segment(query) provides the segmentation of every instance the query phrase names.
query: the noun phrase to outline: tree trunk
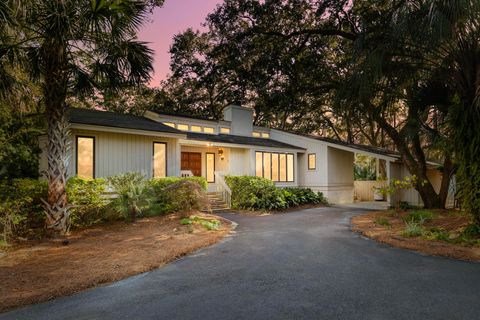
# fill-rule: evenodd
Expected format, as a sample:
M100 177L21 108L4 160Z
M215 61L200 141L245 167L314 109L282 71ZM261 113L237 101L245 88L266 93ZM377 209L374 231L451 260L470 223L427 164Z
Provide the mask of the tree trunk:
M135 208L136 207L132 207L131 211L131 215L132 223L135 223L136 221L137 212Z
M69 228L69 209L67 203L66 184L68 160L69 138L69 126L66 103L68 76L68 68L66 52L66 48L59 42L55 39L48 39L51 41L46 41L41 51L45 62L44 81L43 90L46 107L47 130L48 142L47 156L48 166L47 170L48 190L47 201L44 201L47 218L47 228L57 234L65 234Z

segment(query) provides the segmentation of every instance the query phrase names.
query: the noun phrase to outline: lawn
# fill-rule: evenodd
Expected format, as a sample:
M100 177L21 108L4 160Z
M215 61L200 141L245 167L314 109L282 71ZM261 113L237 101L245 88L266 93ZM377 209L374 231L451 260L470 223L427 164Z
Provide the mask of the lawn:
M69 236L70 243L66 245L46 240L18 243L0 252L0 311L28 304L41 302L61 296L71 294L92 287L151 270L196 250L210 245L219 241L231 231L231 223L217 216L195 213L196 220L217 220L221 222L217 230L210 230L200 223L182 224L180 217L173 215L141 219L135 225L121 222L75 231Z
M479 230L472 226L470 217L457 210L418 210L402 211L391 210L387 211L374 212L352 217L352 230L360 233L372 239L397 247L409 249L431 255L442 256L465 260L480 261L480 237Z

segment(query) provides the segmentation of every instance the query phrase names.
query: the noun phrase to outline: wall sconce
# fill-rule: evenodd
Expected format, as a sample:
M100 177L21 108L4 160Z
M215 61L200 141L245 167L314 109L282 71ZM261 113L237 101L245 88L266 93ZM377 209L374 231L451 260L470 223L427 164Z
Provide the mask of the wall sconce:
M218 152L218 154L220 158L220 160L224 160L225 156L224 155L224 151L223 149L219 149Z

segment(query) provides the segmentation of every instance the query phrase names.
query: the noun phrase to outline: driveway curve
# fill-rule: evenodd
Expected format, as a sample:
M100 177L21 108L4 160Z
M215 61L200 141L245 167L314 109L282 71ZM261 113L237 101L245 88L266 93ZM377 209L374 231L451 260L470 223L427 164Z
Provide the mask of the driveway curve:
M480 319L480 264L426 256L414 252L389 247L361 237L350 231L350 218L363 211L350 208L332 207L306 210L262 217L254 217L226 214L222 216L238 223L236 234L222 242L156 270L71 296L1 314L0 319L239 319Z

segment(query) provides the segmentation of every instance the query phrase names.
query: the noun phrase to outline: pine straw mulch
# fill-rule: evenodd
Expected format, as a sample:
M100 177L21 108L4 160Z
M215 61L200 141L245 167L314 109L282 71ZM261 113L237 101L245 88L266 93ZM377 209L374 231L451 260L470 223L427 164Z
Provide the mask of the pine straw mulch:
M231 231L232 225L229 221L216 216L198 213L193 214L209 219L214 218L221 221L221 228L216 231L209 231L199 225L180 225L180 216L172 215L140 219L134 225L121 222L75 231L68 237L71 243L63 246L61 241L52 241L46 240L16 244L0 254L0 311L5 311L12 308L34 303L38 303L100 285L118 280L154 269L196 250L213 244L219 241Z
M352 230L374 240L396 247L408 249L435 256L441 256L463 260L476 261L480 261L480 245L470 245L437 240L429 240L422 236L416 237L406 237L402 235L405 228L405 223L403 219L409 213L404 211L391 211L372 212L356 216L351 219ZM470 224L471 220L468 216L459 214L458 212L445 210L434 210L435 218L430 221L424 223L423 227L427 230L431 228L441 228L454 235L458 235L466 226ZM390 226L386 226L378 224L378 219L385 219L389 221Z

